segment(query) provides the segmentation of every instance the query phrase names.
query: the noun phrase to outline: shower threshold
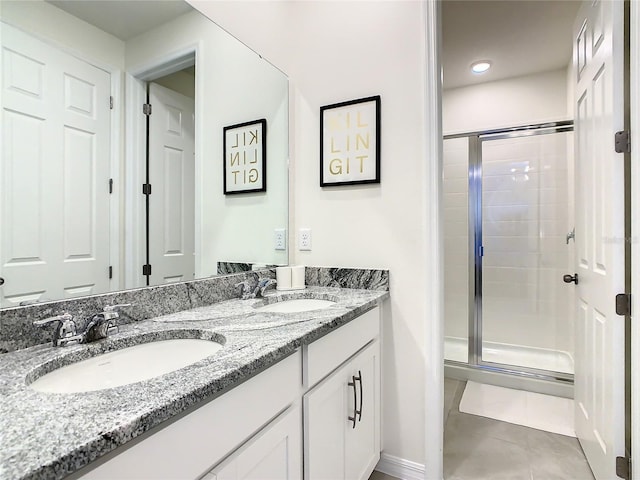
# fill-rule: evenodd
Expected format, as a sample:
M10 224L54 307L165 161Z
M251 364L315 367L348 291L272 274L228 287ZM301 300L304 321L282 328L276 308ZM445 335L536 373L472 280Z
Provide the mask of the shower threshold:
M487 362L545 370L570 374L574 374L574 360L569 352L526 346L484 341L482 351L482 361ZM445 360L468 363L468 339L457 337L445 337L444 354Z

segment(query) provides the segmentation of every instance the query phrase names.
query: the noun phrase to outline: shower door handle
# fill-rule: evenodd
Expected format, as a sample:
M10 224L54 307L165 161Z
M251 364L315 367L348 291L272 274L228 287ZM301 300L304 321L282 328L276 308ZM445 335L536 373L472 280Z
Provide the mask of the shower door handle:
M566 283L575 283L577 286L578 282L578 275L576 272L574 275L566 274L563 277L563 281Z

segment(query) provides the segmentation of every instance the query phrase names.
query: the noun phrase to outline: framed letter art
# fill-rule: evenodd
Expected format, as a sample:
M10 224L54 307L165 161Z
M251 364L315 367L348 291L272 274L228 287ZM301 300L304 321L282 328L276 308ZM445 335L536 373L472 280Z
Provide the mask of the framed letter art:
M375 183L380 183L380 96L375 96L320 107L320 187Z
M261 119L253 121L225 127L223 129L223 143L224 147L223 172L224 194L233 194L253 192L266 192L266 119Z

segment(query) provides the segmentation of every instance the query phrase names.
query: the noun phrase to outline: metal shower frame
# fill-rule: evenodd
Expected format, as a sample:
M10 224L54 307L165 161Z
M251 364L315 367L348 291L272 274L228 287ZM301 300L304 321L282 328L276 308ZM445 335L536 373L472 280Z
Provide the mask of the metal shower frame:
M543 380L572 384L574 375L568 373L483 361L482 356L482 247L482 143L486 141L540 135L570 132L574 131L573 120L526 125L509 128L445 135L442 139L469 138L468 155L469 159L468 174L468 224L469 252L474 252L469 257L468 342L468 362L462 362L444 359L446 364Z

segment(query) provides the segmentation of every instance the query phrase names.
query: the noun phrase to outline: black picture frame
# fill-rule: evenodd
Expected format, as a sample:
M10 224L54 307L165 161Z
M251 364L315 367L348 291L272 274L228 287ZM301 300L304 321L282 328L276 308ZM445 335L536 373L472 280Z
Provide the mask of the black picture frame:
M267 123L265 118L223 127L223 190L225 195L260 192L266 192L267 184Z
M320 110L320 186L324 187L380 183L380 135L381 113L381 97L378 95L322 106Z

